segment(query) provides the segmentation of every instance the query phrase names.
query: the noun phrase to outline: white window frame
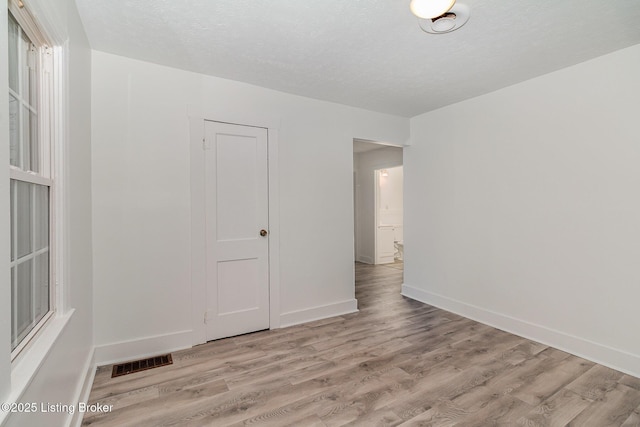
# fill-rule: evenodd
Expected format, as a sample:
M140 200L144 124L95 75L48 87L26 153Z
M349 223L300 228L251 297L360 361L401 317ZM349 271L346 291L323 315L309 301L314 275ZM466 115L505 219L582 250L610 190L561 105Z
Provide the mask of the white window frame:
M23 4L17 0L9 0L8 6L9 11L18 23L21 29L38 48L38 94L37 107L39 173L27 171L15 166L9 165L10 179L49 187L49 310L12 351L11 356L12 365L18 362L37 339L50 321L59 311L60 292L56 272L60 261L58 255L61 243L57 237L61 224L58 215L60 208L56 170L60 170L54 154L58 146L56 135L56 130L60 128L60 117L56 113L56 109L61 103L53 104L59 97L55 90L59 85L59 79L55 78L54 68L56 56L49 40L45 37L29 11L25 9ZM11 262L11 266L17 263L17 259ZM7 88L13 95L17 95L11 89ZM22 80L21 71L18 78ZM21 157L25 151L21 149Z

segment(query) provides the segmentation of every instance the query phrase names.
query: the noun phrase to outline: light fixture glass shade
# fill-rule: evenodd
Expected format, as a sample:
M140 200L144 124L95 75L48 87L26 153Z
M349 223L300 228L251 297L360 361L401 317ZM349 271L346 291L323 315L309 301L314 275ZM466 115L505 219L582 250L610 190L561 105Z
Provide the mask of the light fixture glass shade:
M410 9L413 14L420 18L427 19L435 18L442 15L447 12L453 7L455 0L411 0L410 5Z

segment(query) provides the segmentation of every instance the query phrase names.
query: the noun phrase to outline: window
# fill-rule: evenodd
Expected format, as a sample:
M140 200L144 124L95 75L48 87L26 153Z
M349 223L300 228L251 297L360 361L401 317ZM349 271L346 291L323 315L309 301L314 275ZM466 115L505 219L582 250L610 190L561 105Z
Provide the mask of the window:
M11 338L12 360L19 353L51 315L53 311L52 248L51 228L53 187L54 183L51 171L51 148L48 89L52 86L50 74L46 70L51 62L51 50L47 48L31 17L26 10L11 2L8 20L9 115L10 121L10 215L11 257L10 261L11 275Z

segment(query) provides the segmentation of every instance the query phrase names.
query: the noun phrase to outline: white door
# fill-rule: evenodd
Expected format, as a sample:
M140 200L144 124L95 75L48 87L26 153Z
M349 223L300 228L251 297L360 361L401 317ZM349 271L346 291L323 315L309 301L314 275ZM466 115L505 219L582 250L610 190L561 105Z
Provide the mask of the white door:
M267 129L205 121L206 253L206 327L207 341L269 328L268 197L267 142Z

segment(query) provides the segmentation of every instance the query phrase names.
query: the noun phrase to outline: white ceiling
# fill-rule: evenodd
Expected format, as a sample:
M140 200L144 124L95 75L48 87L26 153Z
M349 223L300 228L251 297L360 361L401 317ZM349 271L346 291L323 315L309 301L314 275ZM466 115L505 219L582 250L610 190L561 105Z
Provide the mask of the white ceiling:
M629 46L640 43L640 0L458 0L471 7L471 18L463 28L449 34L431 35L420 30L416 18L409 12L409 0L123 0L76 0L92 48L107 52L310 97L408 117L485 93Z

